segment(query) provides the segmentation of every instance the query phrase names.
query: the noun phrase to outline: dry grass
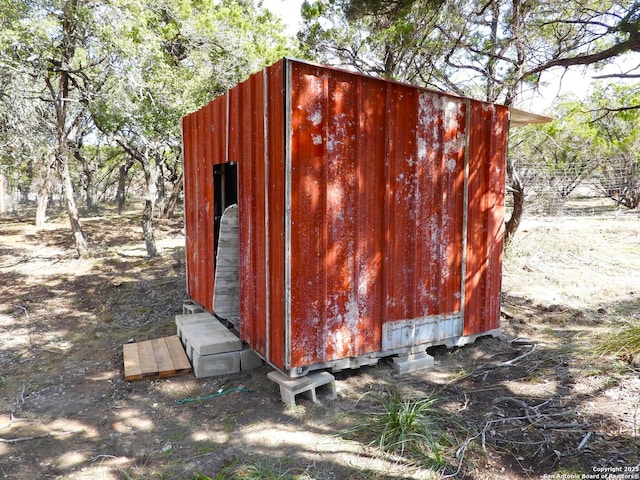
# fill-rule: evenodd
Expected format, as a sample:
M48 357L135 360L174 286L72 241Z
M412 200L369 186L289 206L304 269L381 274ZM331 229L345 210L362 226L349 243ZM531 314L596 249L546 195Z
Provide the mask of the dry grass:
M425 460L436 465L443 465L442 446L446 437L440 423L444 413L436 407L440 400L434 395L417 398L405 398L399 391L395 390L389 393L376 395L374 400L363 410L357 410L354 414L355 425L344 432L348 436L355 437L385 452Z
M39 232L21 218L3 222L0 240L0 270L5 281L0 302L0 404L0 439L0 477L9 479L54 478L209 479L256 478L376 480L453 477L478 480L527 479L566 472L593 474L593 468L640 464L640 378L637 370L616 358L626 352L636 352L640 305L640 222L637 213L600 213L596 216L544 218L526 218L505 260L502 336L454 350L439 349L434 369L399 376L384 362L352 372L336 373L337 400L318 405L302 400L296 409L283 408L277 387L265 377L269 367L222 378L195 379L189 376L152 381L126 382L122 379L122 344L132 338L142 340L174 334L173 315L180 312L184 295L184 238L180 221L159 225L158 238L164 245L163 255L151 261L146 259L137 218L109 216L85 222L96 251L93 259L74 261L65 221L55 221ZM178 406L176 399L206 396L241 384L251 391ZM353 426L354 420L362 427L347 438L335 435ZM509 342L517 336L531 343ZM594 344L604 349L594 356ZM427 392L438 392L436 402Z
M635 323L626 325L606 335L595 347L595 352L604 355L615 355L625 357L630 356L634 357L640 354L640 323Z

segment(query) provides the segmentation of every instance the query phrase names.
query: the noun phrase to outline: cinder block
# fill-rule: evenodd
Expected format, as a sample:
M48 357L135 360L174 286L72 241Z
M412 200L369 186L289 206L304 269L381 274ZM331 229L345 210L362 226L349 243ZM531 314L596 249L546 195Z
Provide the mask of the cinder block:
M403 374L429 368L434 366L434 357L433 357L425 352L424 352L393 357L394 368L398 374Z
M194 352L192 361L193 369L196 378L200 378L223 375L240 372L240 351L236 351L209 355L200 355Z
M248 346L244 345L240 353L240 358L241 370L245 371L261 367L262 365L262 360L260 356Z
M295 397L301 393L315 403L318 403L317 394L316 389L322 388L323 392L327 394L330 400L337 399L337 394L335 386L335 377L327 372L317 372L309 374L303 377L291 378L278 371L273 371L268 373L268 378L273 381L279 384L282 402L289 405L295 405Z
M196 323L183 326L182 333L183 337L186 341L186 345L196 353L202 356L235 351L240 351L242 348L242 343L239 338L230 331L218 321L207 323Z
M193 314L197 313L204 312L204 309L198 304L195 301L191 300L187 300L183 302L183 314Z
M180 339L184 342L183 337L184 337L183 332L185 326L194 324L199 323L208 323L217 322L217 319L213 315L208 312L198 312L200 313L177 315L175 317L175 321L177 329L177 334Z
M186 354L190 361L193 361L193 348L189 343L189 339L185 337L182 341Z

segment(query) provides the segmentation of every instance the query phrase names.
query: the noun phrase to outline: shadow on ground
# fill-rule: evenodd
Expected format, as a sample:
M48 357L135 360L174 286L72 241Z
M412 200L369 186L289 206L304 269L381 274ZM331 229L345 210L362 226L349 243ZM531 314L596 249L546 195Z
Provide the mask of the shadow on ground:
M0 314L0 473L3 478L145 478L190 479L199 472L213 478L238 478L242 469L261 472L263 478L366 479L438 478L444 475L470 479L537 478L546 473L593 473L595 468L632 467L640 464L640 377L622 358L595 356L592 346L623 321L640 321L640 299L637 295L588 309L536 303L526 297L504 296L503 337L487 338L462 349L430 348L437 361L435 369L399 376L387 363L337 374L338 401L315 404L301 399L295 409L282 405L276 385L267 379L268 366L250 372L204 379L188 376L136 382L123 381L122 343L175 334L174 318L186 297L182 224L178 219L158 225L158 240L177 240L167 244L158 258L146 259L136 217L107 217L84 222L94 249L94 257L77 261L64 222L38 232L20 220L3 221L0 242L0 270L3 280ZM448 437L442 466L431 470L411 457L390 458L357 438L339 435L353 421L353 414L376 406L376 395L396 389L408 398L436 394L446 414L442 426ZM178 405L175 401L189 397L200 397L241 386L248 388L204 401Z

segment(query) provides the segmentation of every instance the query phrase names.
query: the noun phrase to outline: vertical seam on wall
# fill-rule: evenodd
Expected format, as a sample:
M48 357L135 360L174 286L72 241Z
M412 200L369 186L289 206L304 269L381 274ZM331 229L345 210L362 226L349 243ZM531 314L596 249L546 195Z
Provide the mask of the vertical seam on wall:
M188 209L187 202L186 187L187 185L185 171L185 122L187 117L184 117L181 121L180 125L181 129L181 149L183 176L182 183L183 181L184 215L185 233L187 237L189 231L187 225ZM187 246L188 242L185 238L185 284L187 295L190 296L189 285L189 270L188 263L189 265Z
M460 309L463 331L459 334L464 335L465 320L466 300L467 249L468 245L467 231L468 227L469 201L469 174L470 152L471 122L471 103L469 99L465 99L465 105L466 109L465 116L465 140L464 171L463 203L462 232L462 250L461 273L461 283L460 287L461 299Z
M270 298L270 253L269 220L269 134L268 110L269 106L268 97L268 73L266 67L263 70L263 121L264 149L264 208L265 216L264 220L265 236L265 306L265 347L266 357L270 359L270 307L271 303Z
M497 328L500 329L500 306L503 290L503 268L504 258L506 221L505 214L506 181L506 164L508 160L509 144L510 136L509 136L511 121L511 110L507 108L506 121L504 119L501 125L506 126L506 134L502 133L506 136L502 149L503 161L505 162L500 166L503 170L501 178L501 182L500 186L502 190L501 194L502 206L502 217L500 220L502 233L501 250L499 254L501 260L499 264L499 273L500 271L498 294L499 301L498 302L498 323Z
M285 265L284 306L284 365L285 369L290 368L291 362L291 260L291 196L292 154L291 150L292 134L292 73L291 62L286 58L283 65L284 70L285 88L284 96L285 106L285 150L284 154L285 168L285 187L284 198L285 206L284 213L285 217L284 222L285 245L284 260Z
M327 149L330 132L330 94L329 90L330 80L330 73L326 70L323 72L318 68L318 75L321 86L321 105L323 124L321 128L324 145L323 148L324 157L321 161L323 189L323 217L320 250L325 266L329 243L328 188L328 159L329 155ZM319 345L316 346L316 354L319 358L321 362L325 362L327 358L328 342L330 335L328 323L328 279L326 269L322 273L322 298L324 301L319 303L318 311L320 330L318 334Z
M355 214L354 229L354 253L353 276L354 280L350 294L351 301L356 303L356 312L357 318L356 323L358 330L361 326L360 313L361 306L359 293L360 277L361 238L359 234L362 229L360 211L362 199L360 194L361 190L361 163L359 159L360 151L359 144L361 136L360 125L360 107L362 84L362 79L358 78L355 81L355 95L354 106L355 112L354 119L356 132L353 144L354 172L356 176L355 182L358 194L355 197L355 203L354 210ZM364 351L364 335L360 334L355 339L356 345L352 346L352 351L359 352Z
M225 104L226 102L225 108L226 112L225 113L226 118L225 139L225 163L229 163L229 143L230 133L229 135L230 127L230 90L227 90L225 97Z
M392 200L392 185L390 163L391 161L389 149L390 138L390 126L389 105L391 93L391 85L386 82L385 87L384 112L384 142L385 140L383 166L384 170L385 192L383 207L383 235L385 239L390 239L390 204ZM389 290L390 286L389 271L389 255L390 241L384 243L384 252L382 258L382 270L381 274L382 284L382 319L381 324L384 325L389 319ZM381 343L384 345L384 338Z

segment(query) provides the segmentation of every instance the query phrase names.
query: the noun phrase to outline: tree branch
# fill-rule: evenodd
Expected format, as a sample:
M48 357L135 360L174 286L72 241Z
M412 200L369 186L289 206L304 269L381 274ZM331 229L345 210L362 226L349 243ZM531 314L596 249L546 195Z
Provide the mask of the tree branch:
M611 47L596 53L592 54L579 55L574 57L562 58L557 58L526 72L523 76L533 75L554 67L567 67L581 65L589 65L618 56L629 51L640 51L640 34L636 34L625 41L617 44Z

